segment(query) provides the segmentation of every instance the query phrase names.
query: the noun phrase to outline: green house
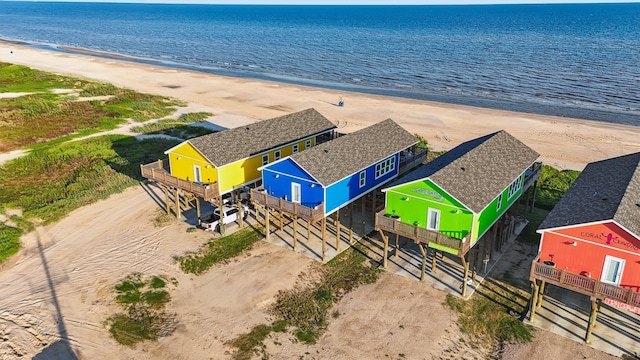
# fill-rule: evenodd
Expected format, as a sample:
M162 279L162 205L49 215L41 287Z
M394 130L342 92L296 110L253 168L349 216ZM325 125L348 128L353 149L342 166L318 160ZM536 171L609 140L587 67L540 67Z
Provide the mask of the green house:
M535 162L539 154L506 132L499 131L461 144L437 158L392 183L382 191L386 193L385 208L376 218L376 228L405 236L435 249L463 257L491 228L537 178L539 174L540 164Z

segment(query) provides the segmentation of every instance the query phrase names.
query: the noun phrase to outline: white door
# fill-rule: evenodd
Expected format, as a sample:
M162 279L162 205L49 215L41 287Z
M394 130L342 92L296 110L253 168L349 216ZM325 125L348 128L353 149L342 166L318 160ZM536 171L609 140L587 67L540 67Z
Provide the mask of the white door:
M623 259L616 258L612 256L606 255L601 278L603 282L615 285L620 285L620 283L625 262L625 260Z
M425 227L429 230L438 231L439 230L440 214L440 210L436 209L429 208L428 211L427 222L427 226Z
M197 165L194 165L194 182L196 183L200 183L202 182L201 175L201 167Z
M301 188L300 184L291 182L291 189L292 189L291 193L292 193L291 199L293 199L291 201L295 203L300 203L301 201Z

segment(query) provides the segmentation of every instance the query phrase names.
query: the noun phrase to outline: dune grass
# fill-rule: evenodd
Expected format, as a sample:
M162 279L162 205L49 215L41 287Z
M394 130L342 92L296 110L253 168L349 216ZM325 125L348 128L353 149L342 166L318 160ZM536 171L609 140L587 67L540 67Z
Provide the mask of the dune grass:
M198 275L203 274L216 264L232 258L251 248L251 246L262 238L261 230L251 227L247 227L237 231L230 235L219 238L212 239L201 247L198 251L190 252L174 258L183 272Z
M17 253L20 248L20 238L23 233L20 229L9 226L3 223L0 223L0 264L9 257L14 254Z
M114 135L91 138L49 147L34 151L25 156L6 163L0 168L0 207L23 209L23 218L39 218L46 224L56 221L75 209L122 191L126 188L138 184L141 179L139 164L154 161L161 157L164 150L177 144L177 141L158 139L139 141L132 137Z
M29 95L0 99L0 153L57 139L57 143L99 132L113 129L130 118L136 121L142 121L169 116L175 111L177 106L184 106L183 102L165 97L139 93L132 90L118 88L113 85L57 75L17 65L0 63L0 92L23 92ZM53 93L58 89L69 89L80 96L108 96L104 100L78 101L78 97L63 93Z
M145 340L154 340L161 336L166 336L173 332L176 325L173 317L164 312L165 305L171 300L169 292L165 290L168 279L162 276L144 277L139 273L132 273L115 286L117 293L116 302L122 306L125 312L112 315L106 321L109 330L115 340L124 345L131 346ZM178 285L173 280L172 285Z
M213 115L213 114L205 112L201 112L197 113L189 113L181 115L178 119L164 119L149 124L133 127L132 131L136 133L147 134L162 134L179 138L186 139L204 135L211 133L216 131L203 127L197 126L187 126L190 124L201 121Z

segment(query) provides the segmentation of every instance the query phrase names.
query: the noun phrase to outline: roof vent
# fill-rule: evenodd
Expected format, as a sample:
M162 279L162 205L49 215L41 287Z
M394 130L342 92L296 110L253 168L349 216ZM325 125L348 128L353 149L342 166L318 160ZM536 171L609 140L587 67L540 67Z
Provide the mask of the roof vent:
M638 203L634 204L639 207L640 207L640 202Z
M463 171L465 171L465 167L461 167L459 168Z
M247 127L244 129L248 130L251 128Z
M609 199L605 197L606 198L602 198L602 201L606 201Z

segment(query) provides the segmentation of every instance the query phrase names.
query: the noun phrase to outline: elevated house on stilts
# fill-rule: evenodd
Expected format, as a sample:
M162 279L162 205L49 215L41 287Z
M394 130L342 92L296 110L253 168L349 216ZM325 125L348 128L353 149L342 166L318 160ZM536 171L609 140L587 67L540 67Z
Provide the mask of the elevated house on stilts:
M275 210L281 218L285 216L293 221L294 230L293 248L297 247L296 228L299 217L307 222L308 235L310 226L320 221L322 237L322 261L326 260L326 218L335 213L336 223L336 249L340 252L340 209L367 195L386 183L395 179L400 173L426 160L426 149L419 151L415 149L418 139L390 119L381 122L347 135L342 136L304 152L299 153L262 167L262 186L251 191L252 202L258 207L265 210L265 220L267 236L269 236L270 212ZM352 226L348 238L352 239Z
M383 264L386 269L389 239L387 234L396 234L396 255L399 237L410 239L418 245L422 255L421 281L424 281L428 247L432 253L432 272L436 270L436 251L452 254L459 257L464 267L462 283L462 296L466 295L468 273L471 260L474 279L480 254L484 265L490 260L494 249L499 250L502 244L513 232L515 217L506 213L533 184L533 189L540 172L540 163L535 162L539 154L506 132L500 131L461 144L397 180L382 190L386 194L385 208L376 215L376 228L384 241Z
M589 296L591 301L591 310L584 339L588 344L595 325L598 312L602 302L640 315L640 152L588 164L584 170L538 228L541 238L538 254L533 261L531 269L532 294L530 314L530 321L534 323L536 312L542 305L545 287L550 284Z
M184 195L195 199L199 218L200 216L199 198L217 205L221 204L223 195L238 191L246 186L252 186L261 181L261 173L258 168L285 157L313 147L323 141L330 140L334 134L335 125L314 109L309 109L279 117L190 139L166 151L167 160L141 165L142 176L155 182L165 190L165 199L168 213L170 209L169 193L174 192L176 217L180 217L180 196Z

